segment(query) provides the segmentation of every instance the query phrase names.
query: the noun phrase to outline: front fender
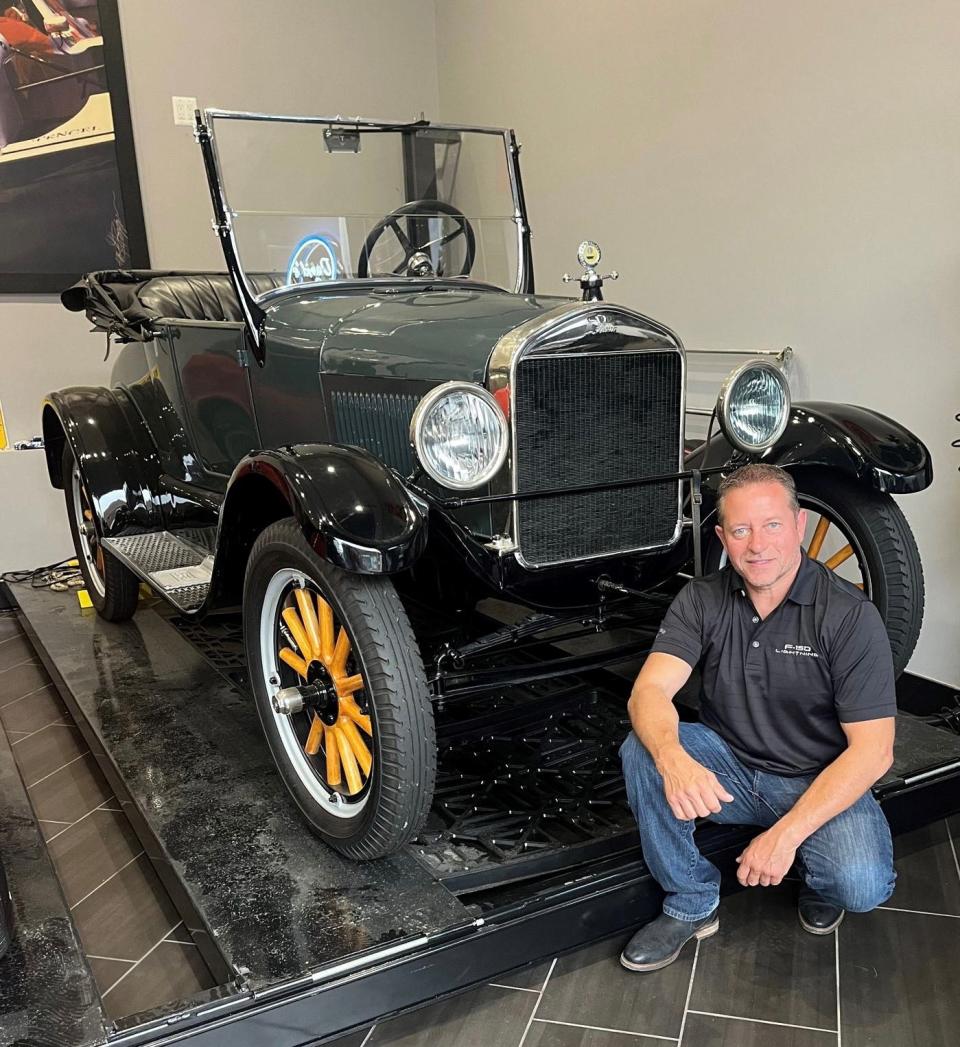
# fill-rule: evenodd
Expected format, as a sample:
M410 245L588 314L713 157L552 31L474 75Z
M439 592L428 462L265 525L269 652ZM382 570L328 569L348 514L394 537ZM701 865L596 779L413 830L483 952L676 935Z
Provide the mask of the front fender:
M231 477L221 515L221 534L227 533L232 519L239 519L265 483L286 502L318 556L337 566L358 574L391 574L410 567L424 550L427 538L427 517L400 481L374 456L362 448L334 445L304 444L252 453L240 462Z
M160 503L158 496L160 464L156 451L138 413L124 390L99 387L72 387L49 394L44 402L42 422L48 473L53 487L63 488L70 478L61 476L64 441L69 442L97 514L104 537L114 537L125 533L154 530L161 528Z
M919 438L897 422L877 412L854 405L824 402L801 402L793 405L790 420L782 437L774 446L760 456L748 456L734 449L722 434L715 436L707 447L699 449L686 460L686 468L715 467L729 463L732 468L756 460L790 469L809 466L819 466L842 471L879 492L895 494L913 493L927 488L933 480L932 460L928 450Z

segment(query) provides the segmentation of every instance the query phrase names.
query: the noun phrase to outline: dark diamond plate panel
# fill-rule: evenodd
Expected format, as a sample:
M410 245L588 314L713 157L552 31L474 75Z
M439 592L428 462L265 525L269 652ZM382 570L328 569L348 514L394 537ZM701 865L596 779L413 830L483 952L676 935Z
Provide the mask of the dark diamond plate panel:
M682 361L677 351L528 356L518 362L513 396L517 451L517 490L527 492L625 480L678 471L681 421ZM518 503L519 545L524 558L531 564L555 563L668 543L674 537L679 511L679 484L671 482L610 491L559 496Z

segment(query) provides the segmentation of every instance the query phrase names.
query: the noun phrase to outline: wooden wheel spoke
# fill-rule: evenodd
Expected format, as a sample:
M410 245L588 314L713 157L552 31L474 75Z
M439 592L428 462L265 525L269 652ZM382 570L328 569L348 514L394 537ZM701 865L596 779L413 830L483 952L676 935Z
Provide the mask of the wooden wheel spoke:
M340 752L337 740L338 731L336 727L327 726L325 731L326 776L327 784L332 787L342 783L341 771Z
M324 732L324 725L320 717L315 715L313 719L307 739L304 747L306 754L312 756L316 755L319 751Z
M325 665L330 666L334 656L334 617L330 605L318 593L317 598L321 648L320 656Z
M347 779L347 785L348 791L351 795L359 792L362 787L362 781L356 757L348 739L338 724L333 730L339 752L340 759Z
M349 637L345 628L341 627L337 637L332 661L330 667L331 674L336 678L345 674L347 657L348 658L351 651L351 645Z
M368 778L372 765L372 755L365 741L353 721L345 716L341 716L338 722L339 729L346 738L364 776Z
M300 613L301 618L310 647L309 655L314 659L321 659L321 639L320 628L311 593L307 589L294 589L294 594Z
M830 526L830 521L825 515L821 515L807 550L808 556L812 559L818 559L825 537Z
M347 697L340 700L340 709L342 714L348 717L360 726L367 734L372 736L372 726L370 717L364 714L356 704L352 697Z
M341 677L336 679L336 686L339 697L351 696L358 690L363 689L364 685L363 675L358 674L348 677Z
M308 663L288 647L284 647L278 653L279 659L292 668L302 677L306 680L308 669Z
M308 663L311 659L311 645L305 629L295 608L287 607L282 612L282 617L303 657Z
M853 555L853 549L851 545L847 544L825 562L824 566L830 570L834 570Z

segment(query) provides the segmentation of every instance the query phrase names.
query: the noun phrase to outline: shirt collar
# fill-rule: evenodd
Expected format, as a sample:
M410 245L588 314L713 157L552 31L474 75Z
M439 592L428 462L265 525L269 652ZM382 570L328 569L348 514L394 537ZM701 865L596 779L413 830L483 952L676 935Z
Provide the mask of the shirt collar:
M800 605L809 605L815 603L815 598L817 577L816 570L806 553L801 550L801 563L797 574L787 594L786 599ZM729 573L729 588L732 593L738 592L743 595L747 595L745 583L731 563L728 567Z

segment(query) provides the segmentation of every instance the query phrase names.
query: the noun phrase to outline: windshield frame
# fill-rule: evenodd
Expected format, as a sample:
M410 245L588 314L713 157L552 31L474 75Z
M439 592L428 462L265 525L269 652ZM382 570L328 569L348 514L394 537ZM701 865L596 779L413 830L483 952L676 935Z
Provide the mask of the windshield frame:
M513 129L431 122L426 120L396 121L355 118L275 114L211 108L195 111L195 137L201 148L214 212L213 227L220 240L228 270L238 295L258 359L262 363L261 343L265 301L286 288L254 295L241 262L232 221L234 214L224 191L223 168L217 149L214 124L218 120L234 120L315 124L326 128L346 130L359 129L394 131L425 129L483 134L499 137L503 140L517 239L517 274L513 293L533 294L533 273L529 223L527 219L519 166L519 149ZM360 285L421 285L423 277L389 276L364 279L356 278L309 282L309 288L320 290ZM459 278L441 278L429 282L457 286L464 282Z

